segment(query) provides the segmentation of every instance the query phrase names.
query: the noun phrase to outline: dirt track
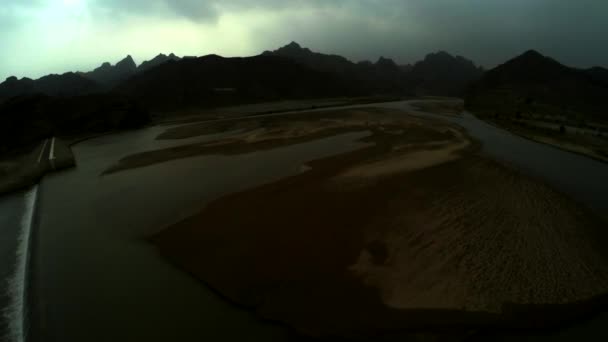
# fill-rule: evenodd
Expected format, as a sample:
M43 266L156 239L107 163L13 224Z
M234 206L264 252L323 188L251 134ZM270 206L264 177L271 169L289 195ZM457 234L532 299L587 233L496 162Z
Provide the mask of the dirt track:
M476 155L476 145L457 128L443 123L401 116L399 120L387 115L385 120L364 124L373 134L367 141L376 144L361 150L309 163L312 169L303 174L214 201L198 214L163 231L152 239L166 257L235 302L255 308L263 317L287 323L306 333L320 335L361 336L407 328L500 324L503 305L510 302L518 306L572 303L603 294L608 288L608 259L602 247L605 224L569 199L542 184ZM534 324L523 315L508 317L509 324ZM243 139L252 135L243 133L239 144L255 144L261 140Z

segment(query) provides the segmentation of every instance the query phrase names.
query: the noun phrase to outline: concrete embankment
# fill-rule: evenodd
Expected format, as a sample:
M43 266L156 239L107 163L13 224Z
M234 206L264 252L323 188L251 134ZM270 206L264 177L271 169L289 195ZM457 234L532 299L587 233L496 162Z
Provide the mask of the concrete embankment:
M21 217L20 220L13 218L13 221L7 221L7 227L11 229L9 240L16 241L14 252L7 254L6 264L10 270L7 276L7 288L3 289L6 293L2 309L4 313L0 339L15 342L34 341L41 340L38 335L38 325L39 321L36 294L34 288L32 267L33 257L36 251L33 245L36 234L36 208L39 189L37 184L45 174L75 166L75 158L68 144L60 139L52 138L43 141L37 146L29 151L3 160L0 178L0 193L9 192L24 189L23 196L24 204L16 215Z

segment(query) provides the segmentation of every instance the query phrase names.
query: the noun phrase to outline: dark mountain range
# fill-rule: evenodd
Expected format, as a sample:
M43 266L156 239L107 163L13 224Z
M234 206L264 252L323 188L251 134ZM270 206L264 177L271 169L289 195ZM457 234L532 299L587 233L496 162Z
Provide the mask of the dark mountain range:
M10 77L4 82L0 84L0 99L5 99L20 95L43 94L53 96L58 96L67 97L88 94L97 92L101 89L98 84L75 73L66 73L62 75L48 75L36 80L26 78L18 79L15 77Z
M535 51L529 51L485 73L482 79L472 87L466 98L466 106L472 110L487 115L502 115L513 116L527 112L533 113L564 116L573 118L606 121L605 101L608 97L608 85L605 81L605 69L598 68L583 70L567 67L554 60Z
M261 54L269 57L269 55L286 57L292 59L297 62L317 70L328 72L343 73L352 73L356 69L356 65L344 57L337 55L324 54L311 51L310 49L301 47L298 43L293 42L274 51L266 51Z
M459 56L453 56L446 52L442 51L436 53L432 53L426 56L424 60L416 63L408 73L409 84L415 88L418 94L430 95L461 96L465 93L467 88L471 83L480 79L483 73L483 69L479 68L471 61Z
M25 94L31 94L37 92L35 81L31 79L27 78L18 79L12 75L2 83L0 83L0 99L4 99Z
M368 61L354 63L341 56L316 53L293 42L277 50L264 52L261 56L268 57L275 56L287 58L299 64L301 68L317 72L310 77L316 77L323 73L334 81L341 80L340 90L331 93L343 93L345 82L350 90L356 89L356 94L391 94L410 95L414 93L428 95L461 95L471 81L477 79L481 72L473 63L461 57L453 57L444 52L428 55L424 60L413 65L399 66L392 59L381 57L375 63ZM171 62L177 62L183 60L173 54L168 55L160 54L151 60L143 62L138 68L130 55L114 65L107 62L92 71L83 73L68 73L61 75L49 75L37 80L10 78L0 85L0 99L29 94L42 94L54 96L76 96L109 91L115 88L127 89L130 77L146 73ZM590 69L589 74L597 75L597 79L604 79L606 75L599 70ZM320 91L313 89L306 91L300 89L299 93L329 93L327 89ZM211 83L218 81L218 73L209 69L212 76ZM207 93L206 97L210 104L215 101ZM225 103L225 92L220 100L214 102ZM154 75L144 77L153 82ZM184 75L175 75L174 82ZM195 56L184 60L198 60ZM247 63L241 65L246 68Z
M27 78L18 79L15 77L10 77L0 84L0 100L17 96L38 94L52 96L68 97L75 96L106 92L121 82L139 72L143 72L169 61L176 61L181 59L173 54L168 55L160 54L151 60L143 62L138 68L130 55L113 66L109 63L105 63L93 71L84 73L76 73L70 72L60 75L51 74L35 80Z
M274 51L266 51L261 54L264 56L279 56L288 58L311 69L330 73L334 73L345 79L358 84L363 89L367 92L374 93L384 92L401 93L409 93L404 81L406 76L402 71L392 60L381 57L377 63L366 61L355 63L339 55L333 55L314 52L307 48L303 48L296 41Z
M283 99L363 95L364 91L334 73L317 71L283 57L267 55L243 58L225 58L213 55L203 57L183 59L179 61L169 61L145 72L137 74L119 86L116 91L134 98L153 109L160 110L193 107L206 107Z
M101 66L90 72L82 73L83 76L94 81L103 86L110 88L116 85L134 75L137 71L137 66L130 55L125 58L113 66L108 62L102 64Z
M426 59L413 65L398 66L393 60L382 57L375 63L368 61L363 61L356 64L341 56L318 53L302 47L297 43L293 42L275 51L265 51L262 55L276 55L289 58L309 67L321 71L337 73L346 78L355 82L362 82L372 92L383 92L414 93L428 95L462 96L471 82L478 80L483 73L482 69L475 66L473 62L459 56L454 57L444 52L426 55Z
M115 65L113 66L108 62L102 64L101 66L90 72L82 73L83 76L96 82L110 89L131 77L137 73L144 72L150 69L158 66L169 61L179 61L181 58L172 53L170 55L160 54L148 61L144 61L141 65L137 66L132 57L129 55Z
M137 68L137 72L142 72L154 67L158 66L169 61L179 61L181 58L171 53L170 55L160 54L155 57L151 60L142 62L142 64Z

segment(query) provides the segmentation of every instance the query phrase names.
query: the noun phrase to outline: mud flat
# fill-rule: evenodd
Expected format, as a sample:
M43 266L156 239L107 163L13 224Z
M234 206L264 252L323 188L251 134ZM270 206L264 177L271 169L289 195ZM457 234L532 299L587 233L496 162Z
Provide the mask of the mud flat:
M457 127L442 121L417 118L400 113L369 109L326 113L313 119L266 122L246 128L239 134L198 149L198 153L231 153L289 143L339 130L368 130L372 135L362 139L370 144L359 150L309 162L305 173L214 200L195 215L165 229L152 238L163 256L237 304L249 307L266 319L282 322L311 336L370 337L416 331L467 331L471 329L533 329L561 324L605 305L608 286L608 256L604 248L606 224L573 201L543 184L477 154L479 146Z
M341 134L374 130L387 130L388 136L395 138L397 132L404 133L399 120L404 120L403 113L385 109L373 108L343 110L345 109L314 112L306 112L295 115L281 116L262 118L248 118L219 122L207 122L191 124L169 128L158 136L158 140L178 140L192 138L210 134L222 133L227 137L201 143L185 144L169 148L147 151L126 156L106 169L103 173L108 174L135 168L142 167L173 160L208 154L220 154L225 155L240 154L298 144ZM417 121L410 117L406 120L411 123ZM415 140L421 138L416 136L409 137ZM426 133L433 133L435 130L427 130Z

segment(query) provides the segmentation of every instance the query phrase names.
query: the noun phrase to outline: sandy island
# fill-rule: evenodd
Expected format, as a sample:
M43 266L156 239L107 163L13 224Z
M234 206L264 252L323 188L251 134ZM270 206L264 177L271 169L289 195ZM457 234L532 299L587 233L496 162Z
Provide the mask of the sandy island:
M363 140L372 144L359 150L307 163L311 168L302 174L220 198L206 206L200 213L165 229L151 239L166 258L234 302L252 308L264 318L280 321L310 335L357 337L407 330L474 329L481 327L532 328L569 319L590 307L608 288L608 255L603 247L605 224L568 198L546 186L478 154L479 147L462 129L442 121L425 119L377 109L361 109L222 124L220 130L240 129L238 133L217 141L181 148L176 157L209 153L239 153L297 142L346 131L369 130L372 134ZM129 156L113 167L112 172L174 158L172 149ZM163 138L175 138L207 133L210 127L201 125L168 131Z

